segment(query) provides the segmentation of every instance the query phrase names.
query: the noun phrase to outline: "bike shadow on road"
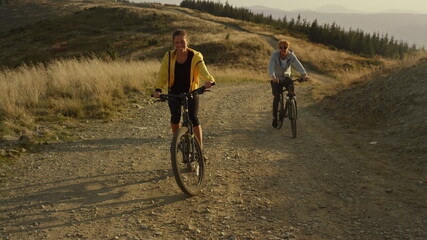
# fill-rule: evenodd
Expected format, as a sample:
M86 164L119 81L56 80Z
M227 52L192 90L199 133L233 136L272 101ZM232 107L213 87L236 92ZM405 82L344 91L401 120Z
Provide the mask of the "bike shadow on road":
M0 199L0 225L7 227L4 233L8 234L22 232L31 232L37 230L50 229L77 224L88 223L105 219L109 219L126 215L137 214L148 210L152 211L161 207L185 200L186 196L182 194L172 195L166 195L158 188L158 182L173 177L172 170L163 169L151 171L116 173L86 177L80 177L29 185L19 188L2 190L4 196L13 195L18 197Z

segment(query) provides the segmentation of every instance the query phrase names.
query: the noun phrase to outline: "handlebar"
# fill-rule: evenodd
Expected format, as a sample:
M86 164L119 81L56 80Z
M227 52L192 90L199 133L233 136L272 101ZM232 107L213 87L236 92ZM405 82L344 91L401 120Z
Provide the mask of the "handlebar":
M305 79L301 77L301 78L294 79L290 79L290 81L294 82L298 81L299 82L304 82L309 80L303 80ZM286 83L284 82L289 81L289 77L288 79L280 79L281 84L282 83Z
M300 77L302 78L295 79L291 81L293 81L304 82L309 80L304 80L304 78Z
M202 94L207 91L208 91L205 86L202 86L192 91L187 93L175 94L160 94L160 99L157 101L165 101L170 97L186 97L196 93L197 94ZM212 82L211 85L214 86L215 84L215 82ZM151 97L154 97L153 93L152 95L151 93Z

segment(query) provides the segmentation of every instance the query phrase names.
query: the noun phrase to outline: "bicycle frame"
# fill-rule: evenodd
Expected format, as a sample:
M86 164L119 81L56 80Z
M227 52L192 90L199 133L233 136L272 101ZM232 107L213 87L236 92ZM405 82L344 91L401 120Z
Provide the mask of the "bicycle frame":
M188 112L189 107L188 98L192 96L183 96L182 103L183 117L183 121L182 126L184 126L188 128L191 135L193 135L193 125L190 119L189 114L189 110Z
M182 125L174 134L171 144L171 155L172 169L174 173L176 182L182 191L191 196L199 194L203 182L205 165L203 156L199 142L195 136L193 129L193 124L191 121L189 114L189 99L195 95L193 94L202 94L207 90L204 86L188 93L174 94L160 94L160 101L165 101L171 97L176 99L181 102Z

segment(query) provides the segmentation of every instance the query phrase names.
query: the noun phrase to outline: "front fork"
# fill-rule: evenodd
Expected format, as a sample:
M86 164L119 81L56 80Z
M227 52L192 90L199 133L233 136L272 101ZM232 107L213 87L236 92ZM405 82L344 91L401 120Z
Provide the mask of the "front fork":
M286 113L287 107L285 104L284 96L282 92L280 99L279 108L279 119L281 120L285 118L286 117Z
M197 152L196 150L195 141L197 141L193 130L193 126L189 118L188 101L184 101L183 106L184 113L183 116L183 126L187 127L188 131L187 135L186 136L186 158L188 159L188 163L195 162L193 161L197 160L195 155L197 155L193 153Z
M291 99L287 99L286 104L288 110L287 112L290 120L296 120L297 118L297 102L295 98L295 94ZM294 108L296 108L291 110L295 113L295 115L294 117L292 113L290 113L290 107L287 106L290 105L291 105L291 101L293 101L295 103L293 107Z

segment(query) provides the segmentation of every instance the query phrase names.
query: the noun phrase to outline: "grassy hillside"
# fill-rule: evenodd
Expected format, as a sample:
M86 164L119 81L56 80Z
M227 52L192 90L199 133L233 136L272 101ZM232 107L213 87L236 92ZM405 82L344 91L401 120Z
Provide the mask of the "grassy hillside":
M68 15L40 20L34 23L25 25L0 33L1 43L0 47L5 50L0 58L1 65L10 66L17 66L23 63L38 62L45 62L55 59L67 57L75 57L88 56L92 54L99 56L107 56L114 58L125 56L131 51L142 48L149 48L160 44L163 34L169 33L172 30L166 25L173 20L170 15L161 14L154 8L137 11L131 8L118 8L113 6L109 8L98 6L78 11Z
M207 64L250 66L254 68L264 69L270 53L273 49L267 41L254 33L266 32L271 35L275 29L226 18L220 18L190 10L153 4L100 3L95 6L94 1L86 1L86 6L80 1L72 1L67 7L75 6L82 10L67 14L58 14L48 18L0 32L0 48L5 49L0 57L0 66L15 67L25 63L48 62L54 59L73 57L91 56L127 59L136 59L159 58L163 55L166 49L170 49L170 33L175 29L181 27L190 30L191 42L192 47L205 53ZM300 39L290 36L284 36L278 31L276 38L285 37L293 42L293 47L304 63L310 64L312 68L332 75L341 69L347 71L353 68L359 69L371 64L376 65L381 64L376 60L358 57L336 51L332 51L319 45L310 44ZM323 61L326 56L329 61ZM311 53L316 50L316 54Z
M26 24L33 23L39 20L70 14L79 10L82 8L91 6L91 1L75 0L9 0L8 4L0 5L0 22L2 23L0 26L0 32L6 31ZM107 3L111 5L111 0L98 0L97 4Z
M190 30L192 47L206 53L206 62L215 63L226 65L231 64L236 65L243 62L249 62L253 65L262 63L255 61L247 61L247 57L262 54L262 59L268 55L259 39L249 38L244 37L239 39L238 34L232 34L230 41L224 41L231 33L221 25L210 22L200 22L200 20L189 15L182 15L172 9L167 9L161 5L151 4L126 4L112 3L108 5L102 4L98 6L84 7L80 5L81 10L68 14L39 20L34 23L22 25L0 33L0 48L5 49L0 57L0 66L15 67L25 63L48 62L52 60L61 58L94 56L115 59L136 59L159 58L171 47L170 35L173 30L182 27ZM240 56L243 59L235 59Z

